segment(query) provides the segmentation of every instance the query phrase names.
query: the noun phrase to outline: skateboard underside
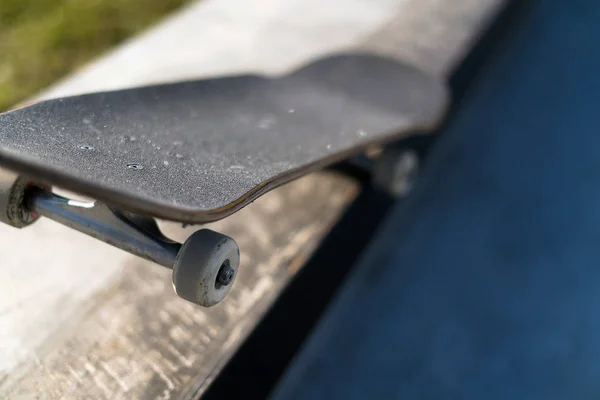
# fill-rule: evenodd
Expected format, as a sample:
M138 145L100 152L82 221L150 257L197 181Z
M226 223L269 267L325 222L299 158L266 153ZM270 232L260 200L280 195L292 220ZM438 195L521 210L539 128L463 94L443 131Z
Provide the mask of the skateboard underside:
M93 94L46 101L0 115L0 165L43 183L55 185L90 196L122 209L172 220L199 223L214 221L233 213L267 191L290 180L358 153L370 145L388 142L410 134L430 130L441 121L447 105L447 93L442 83L407 65L372 55L342 55L321 60L282 78L268 78L252 75L204 80Z

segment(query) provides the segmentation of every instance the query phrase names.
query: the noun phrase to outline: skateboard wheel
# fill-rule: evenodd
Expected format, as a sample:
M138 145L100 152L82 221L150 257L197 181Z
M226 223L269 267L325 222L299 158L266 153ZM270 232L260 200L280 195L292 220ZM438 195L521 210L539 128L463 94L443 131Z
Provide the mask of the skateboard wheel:
M416 150L402 146L397 146L386 149L375 163L373 173L373 182L376 187L395 197L400 198L407 196L410 191L419 172L420 157Z
M225 235L207 229L203 229L193 233L183 244L174 264L172 278L174 288L178 296L191 302L206 307L210 307L220 302L227 294L231 288L239 267L240 258L238 245L233 239Z
M14 227L21 228L32 223L40 216L26 209L24 205L25 195L25 190L30 186L30 182L14 173L0 168L0 221Z

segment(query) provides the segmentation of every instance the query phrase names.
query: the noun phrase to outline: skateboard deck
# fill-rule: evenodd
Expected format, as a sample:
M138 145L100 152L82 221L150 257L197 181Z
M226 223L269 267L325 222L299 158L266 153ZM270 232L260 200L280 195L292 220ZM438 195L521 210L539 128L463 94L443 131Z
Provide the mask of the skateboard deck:
M386 143L410 134L431 130L441 121L448 104L447 91L441 82L408 65L378 56L353 54L335 56L317 61L286 76L274 78L251 75L211 79L91 94L46 101L0 114L0 165L45 184L56 185L97 199L125 210L183 222L202 223L220 219L235 212L266 192L286 182L359 153L370 145Z

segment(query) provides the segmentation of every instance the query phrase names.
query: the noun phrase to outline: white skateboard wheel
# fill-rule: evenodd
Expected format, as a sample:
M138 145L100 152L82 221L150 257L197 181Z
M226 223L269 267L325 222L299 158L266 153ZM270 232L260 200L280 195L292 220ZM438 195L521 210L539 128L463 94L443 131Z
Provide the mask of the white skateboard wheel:
M236 242L228 236L207 229L203 229L193 233L183 244L174 264L172 278L174 288L178 296L193 303L206 307L217 305L227 294L232 286L238 270L240 261L239 248Z
M25 198L25 190L30 186L29 181L12 172L8 171L4 169L0 169L0 221L14 227L21 228L33 223L38 217L37 213L32 213L27 210L24 205Z

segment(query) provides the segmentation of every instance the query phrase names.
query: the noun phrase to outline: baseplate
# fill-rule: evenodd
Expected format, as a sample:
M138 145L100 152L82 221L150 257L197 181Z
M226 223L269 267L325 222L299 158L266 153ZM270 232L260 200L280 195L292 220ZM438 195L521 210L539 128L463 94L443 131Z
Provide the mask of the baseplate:
M56 185L106 202L122 209L172 220L199 223L214 221L233 213L269 190L288 181L361 152L369 145L386 143L410 134L430 131L441 121L448 103L447 91L442 83L410 66L374 55L347 54L335 56L317 61L286 76L274 78L251 75L219 78L83 95L41 102L0 115L0 165L45 184Z

